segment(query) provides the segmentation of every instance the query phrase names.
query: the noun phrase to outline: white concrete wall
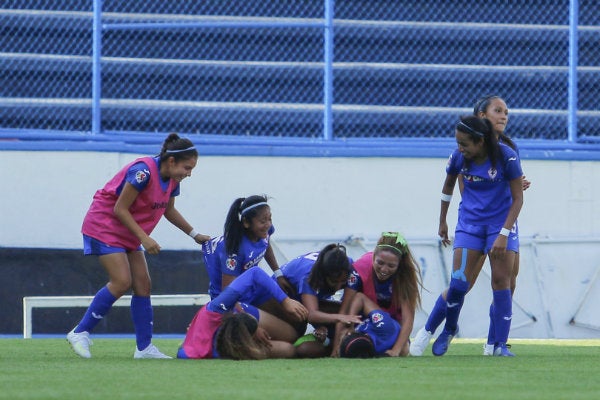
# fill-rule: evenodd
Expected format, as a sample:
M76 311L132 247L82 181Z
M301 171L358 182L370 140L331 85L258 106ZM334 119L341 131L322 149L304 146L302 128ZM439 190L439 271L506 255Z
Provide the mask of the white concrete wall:
M198 231L215 236L221 234L225 215L234 198L255 194L269 194L276 231L274 239L280 249L280 262L309 250L318 249L327 242L355 238L353 250L357 254L368 248L382 230L400 230L409 238L419 259L426 263L425 282L431 293L424 291L424 311L428 311L447 278L441 259L449 257L450 250L439 251L436 244L440 192L445 174L446 158L299 158L277 157L201 157L192 177L183 182L181 195L176 202L177 207ZM518 220L523 244L521 274L515 300L538 320L522 327L516 310L513 334L520 337L600 337L600 314L581 302L586 291L591 287L587 299L599 300L600 284L594 280L600 265L600 162L584 162L523 160L523 168L532 185L525 195L525 205ZM82 152L22 152L2 151L0 155L0 178L4 188L0 197L0 247L81 248L80 225L94 192L113 176L117 170L136 156L131 154ZM482 277L481 282L468 297L461 321L463 336L480 337L486 335L487 303L491 297L489 279ZM164 221L157 228L153 236L166 249L194 249L194 242ZM455 193L448 221L453 229L458 199ZM418 317L417 328L424 320L425 312ZM573 326L568 322L580 310Z

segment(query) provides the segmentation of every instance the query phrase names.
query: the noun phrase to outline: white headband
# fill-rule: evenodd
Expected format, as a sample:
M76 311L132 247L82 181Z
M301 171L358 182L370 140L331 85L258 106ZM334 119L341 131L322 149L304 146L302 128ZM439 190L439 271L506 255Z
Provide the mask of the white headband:
M264 205L268 205L267 202L258 202L260 203L256 203L247 207L240 212L240 216L244 215L246 212L254 208Z
M188 151L194 150L196 149L195 146L192 146L184 149L172 150L166 150L165 153L178 153Z

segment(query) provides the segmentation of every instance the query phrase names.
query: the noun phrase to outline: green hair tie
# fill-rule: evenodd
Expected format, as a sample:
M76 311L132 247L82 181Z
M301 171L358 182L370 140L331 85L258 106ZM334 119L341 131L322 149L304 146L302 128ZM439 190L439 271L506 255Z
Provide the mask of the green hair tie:
M408 245L407 241L406 240L403 235L398 232L383 232L381 237L392 237L396 239L396 244L400 244L404 247Z
M389 248L394 250L398 252L402 255L408 252L404 249L409 245L403 235L398 232L383 232L382 237L386 238L390 237L395 239L395 244L400 244L401 248L388 244L378 244L377 247L380 248Z

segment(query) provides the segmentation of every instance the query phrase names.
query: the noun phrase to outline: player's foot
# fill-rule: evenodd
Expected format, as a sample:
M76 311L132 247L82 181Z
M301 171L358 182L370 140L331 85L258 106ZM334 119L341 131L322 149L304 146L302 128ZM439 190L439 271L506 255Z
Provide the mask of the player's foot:
M425 329L423 326L417 333L414 339L410 344L409 352L411 356L421 356L428 345L433 335L433 334Z
M436 356L440 356L444 355L447 351L452 340L458 332L458 326L455 331L451 332L445 329L442 332L434 342L432 346L432 353Z
M483 345L483 355L486 356L492 356L494 355L495 345L493 344L487 344L487 343Z
M136 348L134 355L134 359L171 359L172 357L166 355L161 352L152 344L147 347L141 351Z
M493 356L515 357L514 356L516 355L508 349L509 346L504 343L500 343L496 346L495 347Z
M91 358L91 354L89 348L92 343L89 337L89 333L85 331L79 333L75 333L73 328L73 330L67 334L67 340L76 354L83 358Z

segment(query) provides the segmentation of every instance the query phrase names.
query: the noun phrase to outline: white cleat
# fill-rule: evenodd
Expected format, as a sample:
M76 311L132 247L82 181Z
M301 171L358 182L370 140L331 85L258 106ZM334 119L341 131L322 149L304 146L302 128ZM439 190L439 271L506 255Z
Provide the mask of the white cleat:
M429 332L423 326L417 333L414 339L410 344L409 352L411 356L421 356L429 344L434 334Z
M73 328L73 330L67 334L67 340L76 354L83 358L91 358L91 354L89 348L93 344L89 337L89 333L85 331L79 333L75 333Z
M134 359L171 359L172 357L166 355L161 352L151 343L148 347L141 351L136 348L134 355Z
M484 344L483 347L483 355L486 356L492 356L494 355L495 345L493 344Z

